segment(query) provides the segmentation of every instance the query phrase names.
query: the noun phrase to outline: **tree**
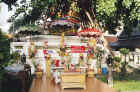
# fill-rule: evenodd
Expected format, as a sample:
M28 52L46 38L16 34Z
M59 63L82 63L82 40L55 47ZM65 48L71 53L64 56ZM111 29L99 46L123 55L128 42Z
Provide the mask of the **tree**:
M74 1L78 3L76 3L76 10L77 8L81 19L85 21L95 22L93 24L97 22L97 24L99 24L98 22L101 22L104 29L109 31L110 33L114 33L116 32L114 30L120 25L119 21L122 21L124 25L124 29L129 33L129 31L131 32L132 27L130 26L134 26L138 23L137 19L138 21L140 19L139 15L140 17L140 4L138 0L128 0L130 1L124 0L110 0L106 1L102 0L78 0ZM57 12L62 11L63 14L65 14L71 9L70 7L73 1L75 0L31 0L31 2L27 2L26 0L22 0L21 3L21 5L17 5L16 2L18 0L8 0L8 5L12 5L16 4L17 9L16 12L13 17L14 19L18 17L21 13L22 14L24 15L23 19L24 18L26 24L29 23L34 23L34 21L38 19L42 13L46 14L51 17L56 17L57 13ZM2 0L5 2L7 2L7 0ZM93 21L96 19L98 21Z
M16 6L16 11L14 15L10 18L11 22L15 24L13 25L16 25L15 30L19 28L20 26L24 26L30 24L35 24L35 21L42 18L47 15L48 16L44 19L47 19L49 17L51 17L53 19L57 16L57 12L58 12L62 11L63 15L67 13L70 7L69 5L71 4L71 0L31 0L31 2L27 2L26 0L22 0L19 5L18 3ZM10 31L12 31L13 30L12 25L9 30ZM22 25L18 25L19 22ZM47 20L43 20L45 21Z
M7 66L10 60L10 42L7 36L3 33L2 32L0 29L0 46L1 44L0 49L0 68L1 72L0 73L0 77L1 77L3 72L1 71L3 71L5 66Z
M120 53L124 55L125 57L125 59L122 63L122 68L121 69L123 78L126 74L126 67L128 63L126 60L126 57L129 53L129 49L125 48L121 48L120 51Z
M110 32L114 32L113 31L116 27L120 25L119 21L123 21L122 22L124 25L124 32L125 30L127 34L128 34L133 31L132 28L136 26L138 22L139 18L140 19L139 15L140 17L140 3L139 3L140 1L136 0L108 0L107 2L103 0L99 0L97 7L97 19L102 22L103 27Z

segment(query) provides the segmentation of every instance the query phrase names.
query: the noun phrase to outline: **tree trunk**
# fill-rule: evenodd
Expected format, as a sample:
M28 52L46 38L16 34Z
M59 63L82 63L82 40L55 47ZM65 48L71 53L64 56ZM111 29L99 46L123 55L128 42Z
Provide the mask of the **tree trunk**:
M133 63L135 60L135 55L133 53Z
M121 79L124 79L126 74L126 67L127 63L126 60L126 56L125 54L125 59L121 69L122 73L121 71Z
M126 63L126 54L125 56L125 65Z
M109 46L108 42L105 38L103 34L101 34L101 38L102 38L104 43L103 44L105 48L105 50L107 53L108 54L112 54L113 57L114 55L110 47ZM111 87L113 87L113 79L112 66L109 66L108 69L108 85ZM88 11L85 10L85 12L88 17L90 21L92 26L94 26L94 23ZM101 27L97 21L98 20L94 21L98 23L95 23L99 25L97 25L100 29Z
M96 17L96 10L97 0L94 0L94 10L93 8L95 15Z
M113 87L113 75L112 70L112 66L108 66L108 83L109 87Z
M126 66L125 68L126 65L124 63L121 69L122 73L121 71L121 79L124 79L126 74Z
M90 21L92 26L94 26L94 23L88 11L84 10L85 12L85 13L89 19L89 21Z
M110 55L111 53L114 57L114 55L110 47L109 46L109 45L103 34L101 34L101 37L104 41L105 50L108 52L110 52ZM88 11L85 10L85 13L89 19L92 25L93 26L94 26L94 22L91 17ZM95 23L98 24L99 28L101 28L99 24L100 23ZM96 22L97 22L97 21L96 20Z
M125 54L125 58L124 67L124 77L126 73L126 67L127 63L126 60L126 56Z

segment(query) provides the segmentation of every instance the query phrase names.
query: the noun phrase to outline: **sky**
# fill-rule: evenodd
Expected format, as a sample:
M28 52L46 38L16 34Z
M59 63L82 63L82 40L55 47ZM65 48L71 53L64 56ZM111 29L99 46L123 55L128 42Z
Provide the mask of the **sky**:
M0 28L1 28L3 32L7 32L8 34L8 30L11 24L7 22L7 21L12 14L13 16L14 10L15 12L14 8L13 10L8 12L8 6L4 3L0 3L1 10L0 11Z

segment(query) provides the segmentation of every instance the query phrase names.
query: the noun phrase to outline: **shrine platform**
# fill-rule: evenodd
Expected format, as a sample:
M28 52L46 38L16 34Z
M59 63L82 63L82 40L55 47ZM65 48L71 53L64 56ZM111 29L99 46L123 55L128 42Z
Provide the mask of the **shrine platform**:
M87 78L86 81L86 90L82 89L76 89L78 88L71 89L67 89L61 90L60 85L61 84L56 84L52 81L48 79L44 76L41 78L34 78L31 86L29 92L119 92L114 89L109 87L108 86L108 85L104 83L99 80L98 80L95 78Z

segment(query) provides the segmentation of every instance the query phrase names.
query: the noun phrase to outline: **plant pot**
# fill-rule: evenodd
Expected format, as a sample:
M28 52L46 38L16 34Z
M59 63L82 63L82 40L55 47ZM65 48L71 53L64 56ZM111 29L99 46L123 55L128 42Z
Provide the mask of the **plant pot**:
M94 72L95 71L92 70L88 71L88 77L94 77Z
M37 71L35 72L36 78L42 78L43 74L43 72L41 71Z

